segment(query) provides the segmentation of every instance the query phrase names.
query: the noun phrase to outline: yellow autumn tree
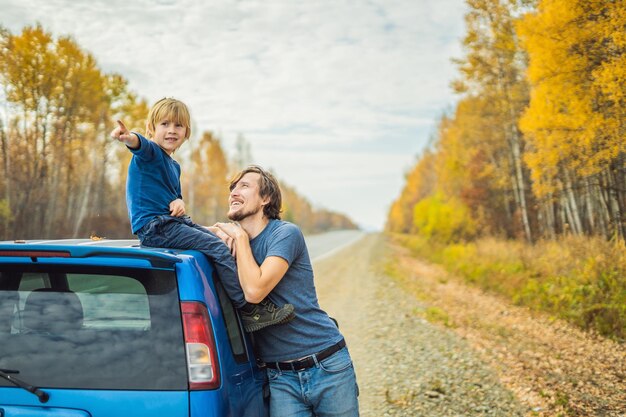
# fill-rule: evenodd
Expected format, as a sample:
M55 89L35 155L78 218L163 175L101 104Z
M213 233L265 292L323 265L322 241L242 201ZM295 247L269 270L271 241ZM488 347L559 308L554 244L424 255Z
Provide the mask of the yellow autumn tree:
M385 228L389 231L399 233L409 233L413 228L413 208L418 202L432 194L436 185L434 154L427 148L423 153L413 168L406 176L406 182L399 197L392 203Z
M465 56L457 61L460 77L453 83L454 89L463 96L452 115L442 117L432 151L428 156L428 174L423 170L426 160L420 160L412 174L408 177L406 186L398 200L391 206L387 228L394 231L427 230L414 209L423 199L430 198L429 213L435 208L446 209L448 203L456 207L464 207L472 223L480 227L469 227L468 232L459 235L470 236L469 229L478 229L482 232L500 234L510 237L522 236L531 241L533 237L533 206L528 172L522 160L525 143L524 138L517 126L518 118L528 101L528 86L523 77L525 57L515 31L515 22L521 10L528 6L530 2L509 0L467 0L469 10L466 16L467 33L463 41ZM412 184L416 179L427 180L428 186Z
M456 242L473 238L476 233L476 223L471 216L466 204L454 197L446 197L442 193L438 192L433 195L419 201L413 208L413 231L428 239L432 239L443 243Z
M453 117L444 117L440 123L436 145L436 161L434 165L437 179L437 190L445 196L463 203L468 209L474 223L483 234L497 234L511 237L518 235L523 236L521 220L514 218L516 205L511 190L511 161L507 144L502 142L502 133L493 126L498 126L497 115L490 112L492 104L487 98L468 96L459 102Z
M528 87L523 76L526 56L519 42L515 29L516 20L521 11L532 5L532 1L516 0L467 0L469 10L465 17L467 30L463 43L466 53L462 59L456 60L459 66L460 76L453 84L458 93L484 101L481 118L488 123L483 124L482 131L488 125L492 131L487 132L491 148L488 153L497 158L491 166L501 171L497 175L501 178L506 178L508 185L505 195L511 200L502 207L510 211L509 217L515 230L514 235L523 235L531 242L534 236L533 227L532 196L528 171L522 158L525 146L525 139L518 127L518 119L528 101Z
M541 200L548 229L553 233L571 230L575 233L599 233L608 236L616 234L622 237L626 236L626 193L621 185L626 181L625 109L626 75L625 71L626 57L625 52L626 3L622 0L613 1L595 0L541 0L535 13L528 14L517 26L530 58L528 74L532 87L531 102L519 124L529 139L530 149L525 158L532 171L535 193ZM556 213L562 213L566 222L560 221Z
M4 221L2 233L8 238L41 237L71 237L90 232L98 221L97 213L110 213L110 202L102 197L104 186L111 186L108 180L110 145L106 138L111 127L110 117L115 110L115 102L125 89L124 83L115 84L114 77L103 74L92 55L85 51L70 37L55 37L40 26L24 27L20 34L14 35L5 29L0 30L0 81L4 94L7 125L2 127L2 161L3 175L0 181L4 203L9 207L10 221Z
M228 208L229 182L229 169L226 156L219 140L212 132L204 132L196 144L193 139L188 145L192 147L189 169L184 169L182 174L183 190L188 212L197 224L211 225L218 221L225 221Z

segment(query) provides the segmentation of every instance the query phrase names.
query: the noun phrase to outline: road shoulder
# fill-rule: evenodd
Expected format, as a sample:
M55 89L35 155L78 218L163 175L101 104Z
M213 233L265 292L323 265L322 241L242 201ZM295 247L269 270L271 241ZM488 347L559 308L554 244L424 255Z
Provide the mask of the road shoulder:
M412 257L404 248L388 242L390 253L385 269L403 289L425 304L424 316L450 329L463 338L498 375L503 384L511 390L532 416L626 416L626 350L624 345L587 333L564 322L510 303L499 296L486 293L445 272L442 268Z

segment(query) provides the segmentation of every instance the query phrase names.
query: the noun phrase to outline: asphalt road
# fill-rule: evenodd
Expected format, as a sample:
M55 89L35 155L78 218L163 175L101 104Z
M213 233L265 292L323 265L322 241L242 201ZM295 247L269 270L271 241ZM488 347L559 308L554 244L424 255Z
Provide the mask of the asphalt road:
M360 230L339 230L313 235L307 235L305 238L312 262L318 261L332 255L362 238L367 234Z

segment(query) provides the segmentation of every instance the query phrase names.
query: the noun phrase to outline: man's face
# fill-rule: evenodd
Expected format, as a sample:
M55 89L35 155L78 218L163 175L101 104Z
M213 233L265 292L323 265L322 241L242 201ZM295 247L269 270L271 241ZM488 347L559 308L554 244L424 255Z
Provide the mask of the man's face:
M155 131L152 140L170 155L183 143L185 139L186 129L183 125L169 120L162 120L155 124Z
M259 184L260 178L260 174L256 173L246 173L237 183L230 193L229 198L229 205L228 218L233 221L240 221L261 211L266 201L261 198Z

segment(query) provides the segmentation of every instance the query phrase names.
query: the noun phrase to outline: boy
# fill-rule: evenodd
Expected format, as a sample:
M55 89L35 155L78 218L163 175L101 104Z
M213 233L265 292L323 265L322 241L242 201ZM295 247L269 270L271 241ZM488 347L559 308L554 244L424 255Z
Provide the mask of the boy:
M257 304L248 303L241 288L235 263L226 245L204 227L194 224L186 214L180 186L180 166L171 156L191 134L189 111L183 102L170 98L160 99L150 110L147 119L146 132L150 140L137 133L129 131L120 120L111 134L112 138L124 143L133 154L128 171L126 198L133 235L137 235L142 245L156 247L187 249L195 249L205 254L214 264L224 288L233 302L240 312L245 330L251 332L273 325L287 322L294 317L293 305L287 304L278 309L267 297Z

